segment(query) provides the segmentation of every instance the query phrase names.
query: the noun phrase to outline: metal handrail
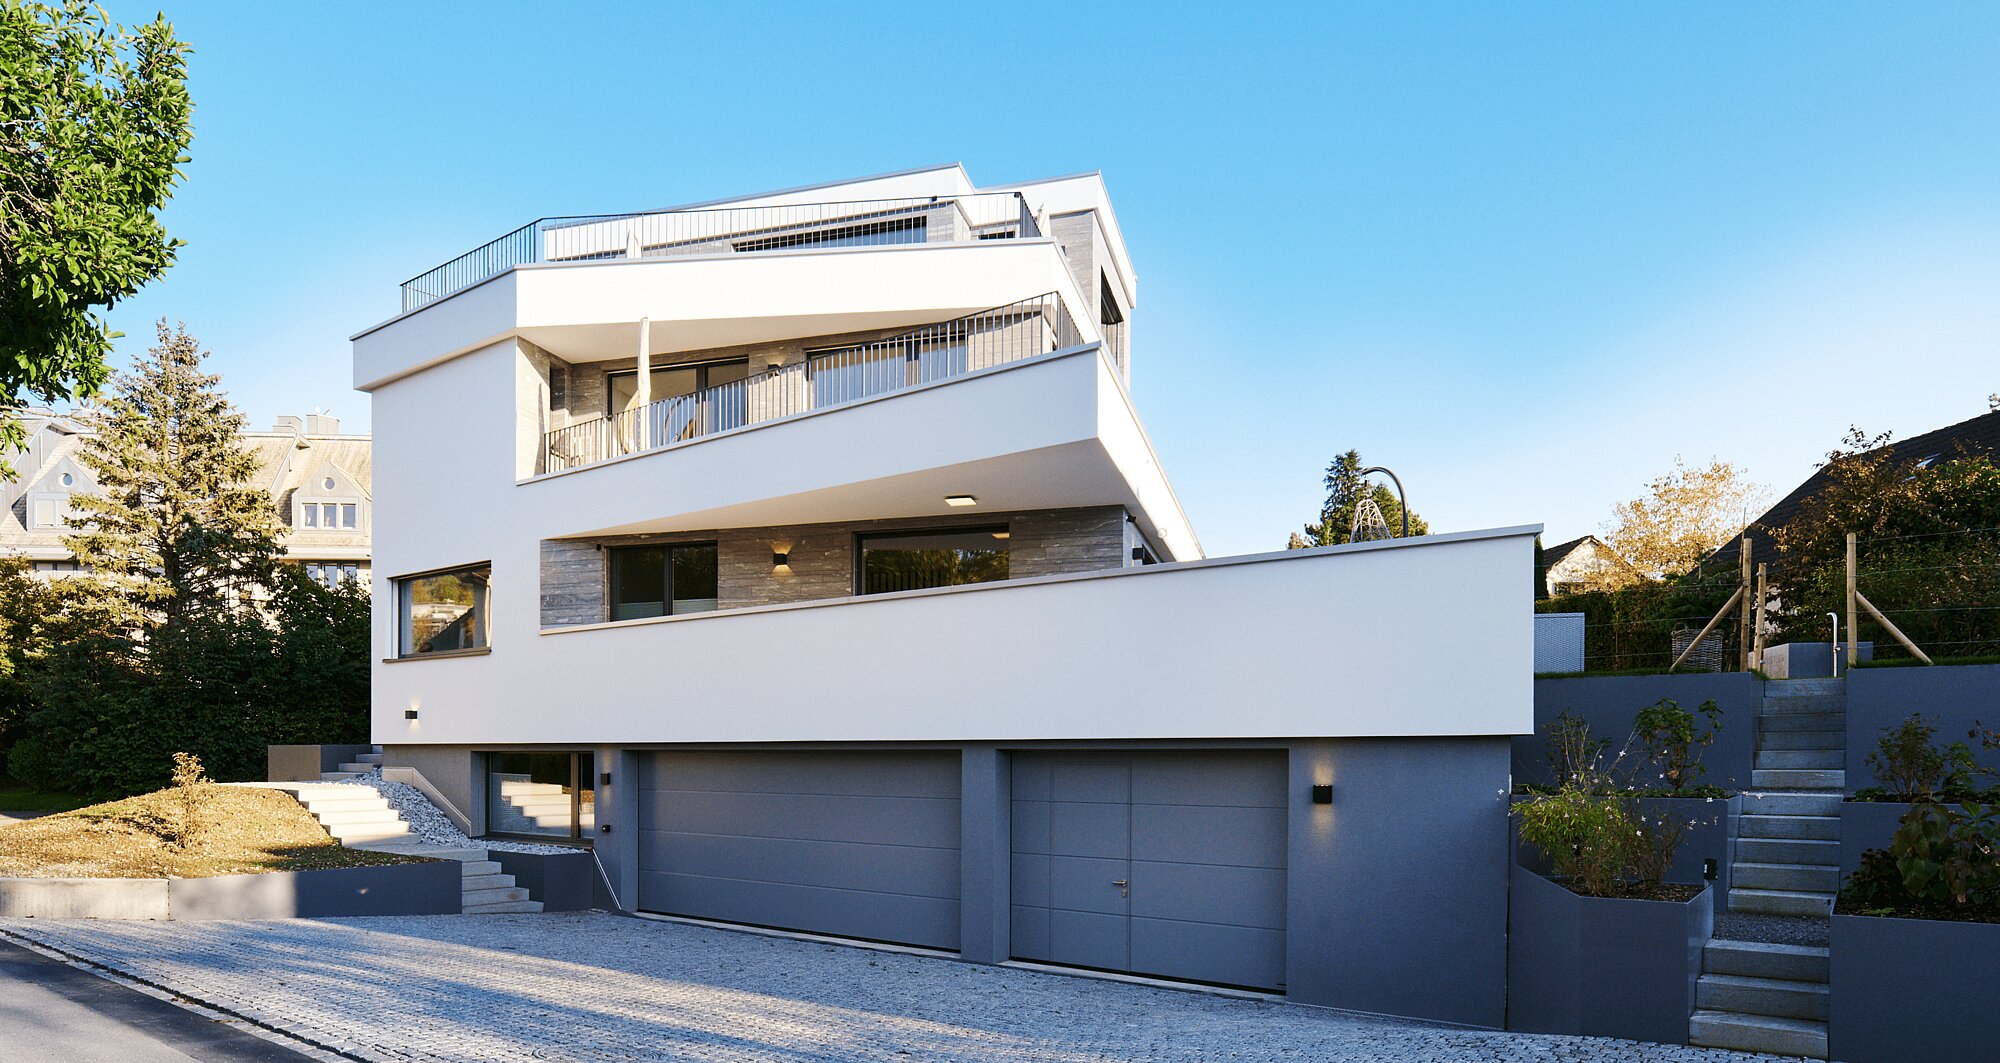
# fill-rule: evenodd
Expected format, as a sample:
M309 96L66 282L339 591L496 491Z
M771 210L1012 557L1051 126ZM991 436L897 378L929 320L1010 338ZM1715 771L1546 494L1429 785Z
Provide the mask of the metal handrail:
M1083 337L1060 294L1054 292L902 332L885 339L810 352L806 361L777 367L756 376L717 385L608 415L600 415L545 433L541 472L559 472L645 451L665 448L712 434L809 411L842 405L1081 345Z
M1019 191L931 197L632 212L618 214L544 217L409 279L401 285L403 311L414 310L520 266L534 263L656 257L679 254L738 253L813 247L966 241L1005 235L1033 238L1042 235L1040 222Z

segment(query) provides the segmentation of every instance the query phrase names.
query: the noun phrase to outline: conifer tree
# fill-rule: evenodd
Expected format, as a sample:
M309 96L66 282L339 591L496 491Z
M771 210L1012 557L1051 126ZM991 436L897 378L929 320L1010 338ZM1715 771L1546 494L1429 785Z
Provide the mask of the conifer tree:
M96 431L78 457L96 476L99 494L76 496L76 532L64 539L81 564L114 584L148 625L176 627L192 616L211 616L227 608L234 594L270 585L283 531L268 493L250 483L259 466L254 451L237 438L245 421L217 388L220 377L201 370L207 354L183 326L171 330L163 320L157 325L159 343L114 379L110 395L93 415Z

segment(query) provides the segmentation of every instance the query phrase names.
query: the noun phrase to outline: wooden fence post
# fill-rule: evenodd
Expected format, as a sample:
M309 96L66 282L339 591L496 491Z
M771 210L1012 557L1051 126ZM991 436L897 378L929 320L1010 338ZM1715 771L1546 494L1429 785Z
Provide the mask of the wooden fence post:
M1847 629L1846 660L1850 670L1858 659L1858 640L1856 635L1857 611L1857 534L1851 531L1846 534L1846 619Z
M1761 672L1765 647L1765 616L1768 591L1766 564L1758 563L1756 571L1756 599L1754 615L1753 654L1753 667Z
M1739 585L1743 594L1739 620L1739 668L1748 672L1752 666L1751 654L1753 642L1752 621L1753 606L1750 596L1752 584L1752 550L1747 529L1740 536L1740 558Z

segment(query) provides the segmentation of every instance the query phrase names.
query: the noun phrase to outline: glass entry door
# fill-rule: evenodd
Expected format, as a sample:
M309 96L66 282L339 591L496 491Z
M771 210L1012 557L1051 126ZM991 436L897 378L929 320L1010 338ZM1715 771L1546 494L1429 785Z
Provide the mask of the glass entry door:
M748 371L747 359L657 368L650 370L650 396L655 408L648 414L640 414L637 370L608 373L608 414L616 420L623 449L635 449L642 426L639 418L645 417L647 446L657 446L742 425L743 383ZM687 401L666 403L673 398Z
M493 752L487 754L487 833L588 840L594 832L594 755L590 753Z

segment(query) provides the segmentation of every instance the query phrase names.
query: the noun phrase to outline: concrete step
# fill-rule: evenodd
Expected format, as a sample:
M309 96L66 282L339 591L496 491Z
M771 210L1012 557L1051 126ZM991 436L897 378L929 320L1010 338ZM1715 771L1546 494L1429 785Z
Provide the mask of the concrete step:
M563 785L552 783L538 783L515 780L508 780L500 782L500 792L503 797L510 798L533 795L564 794Z
M1810 696L1775 698L1767 698L1760 704L1760 716L1764 719L1795 714L1845 714L1846 698L1842 695L1827 696Z
M468 894L479 891L513 888L519 885L513 875L501 873L484 873L486 874L462 876L462 889Z
M1729 892L1729 911L1776 915L1822 917L1830 915L1833 895L1828 893L1732 888Z
M462 875L467 878L486 875L499 874L502 866L496 861L484 859L462 861Z
M1845 791L1845 770L1775 769L1757 768L1752 772L1752 785L1760 789Z
M463 900L467 908L479 905L530 900L529 892L526 888L514 886L464 891Z
M1807 712L1787 711L1764 715L1759 718L1758 725L1761 732L1767 735L1785 731L1826 732L1845 732L1845 713L1832 711L1822 712Z
M1780 891L1815 892L1833 893L1838 890L1839 870L1836 866L1736 862L1732 867L1732 887Z
M1712 939L1704 949L1703 972L1711 974L1726 974L1824 984L1828 979L1829 953L1828 948L1757 942Z
M360 754L356 756L355 760L360 763L378 766L384 762L385 758L385 754L379 751L379 746L378 751L370 753Z
M523 900L485 903L475 905L469 904L463 907L464 914L498 914L521 913L539 913L544 909L540 901Z
M1840 858L1839 842L1826 840L1739 837L1735 846L1735 860L1745 862L1779 863L1836 866Z
M1738 1014L1698 1009L1690 1018L1690 1042L1697 1046L1798 1056L1816 1059L1827 1059L1827 1028L1824 1022Z
M1736 975L1704 974L1697 981L1697 1009L1774 1017L1827 1021L1829 992L1825 984Z
M1836 818L1816 816L1798 816L1742 815L1738 822L1740 838L1770 838L1838 841L1840 820Z
M349 772L361 775L371 775L375 770L377 765L373 763L361 762L346 762L339 765L340 772Z
M346 771L322 772L319 780L326 782L342 782L351 781L363 777L364 773Z
M315 812L315 817L322 826L331 830L337 827L355 827L376 824L401 823L402 819L395 810L387 808L379 809L358 809Z
M1743 794L1742 815L1773 815L1838 816L1843 799L1843 794L1832 792L1787 792L1783 791L1765 792L1750 791Z
M1846 745L1846 735L1844 731L1790 730L1765 731L1758 739L1759 751L1781 750L1836 750L1844 753Z
M1755 754L1754 770L1762 769L1795 770L1837 770L1845 768L1845 750L1837 749L1761 749Z
M484 861L485 850L450 848L430 843L413 834L404 834L377 840L352 842L349 847L364 850L467 862Z
M1783 680L1774 680L1765 685L1765 699L1780 699L1825 696L1844 696L1846 688L1846 677L1819 677L1814 678Z
M408 825L399 821L393 824L377 824L329 829L328 834L345 845L353 846L355 843L380 841L409 835Z
M304 797L300 802L305 807L316 814L323 812L386 809L390 807L387 801L372 791L364 791L365 796ZM358 790L362 788L349 787L350 790Z

